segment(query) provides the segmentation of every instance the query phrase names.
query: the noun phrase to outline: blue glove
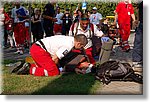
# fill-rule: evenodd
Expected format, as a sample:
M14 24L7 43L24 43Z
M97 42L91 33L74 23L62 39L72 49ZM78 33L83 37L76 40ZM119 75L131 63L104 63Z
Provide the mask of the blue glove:
M103 42L108 42L109 41L109 37L102 37L101 40Z

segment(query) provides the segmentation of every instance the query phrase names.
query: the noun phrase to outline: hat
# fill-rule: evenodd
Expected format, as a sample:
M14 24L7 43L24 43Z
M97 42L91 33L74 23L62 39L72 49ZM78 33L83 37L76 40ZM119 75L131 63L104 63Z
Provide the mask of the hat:
M97 10L96 6L95 8L94 6L92 10Z

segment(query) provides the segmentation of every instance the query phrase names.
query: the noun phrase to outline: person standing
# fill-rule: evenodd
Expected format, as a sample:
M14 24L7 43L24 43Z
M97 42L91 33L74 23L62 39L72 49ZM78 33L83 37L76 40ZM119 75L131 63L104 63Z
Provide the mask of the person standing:
M101 14L97 12L97 8L95 7L94 6L92 10L93 12L90 16L90 23L95 24L100 30L100 20L102 19L102 15Z
M69 9L66 9L65 13L62 18L63 23L62 24L62 35L68 35L69 33L70 27L72 23L72 17L69 12Z
M4 20L5 28L4 29L6 34L8 38L6 38L4 39L6 40L5 44L7 45L7 39L9 40L10 44L10 48L13 48L14 46L14 41L12 35L13 37L13 24L12 26L13 22L13 21L11 17L9 16L11 16L11 12L5 13L7 12L4 13L5 17L5 22Z
M24 53L24 45L26 37L26 33L25 22L28 17L28 13L26 9L22 6L21 6L19 2L16 2L15 4L15 8L12 9L12 14L11 16L14 20L14 35L16 44L17 52L15 53L22 54Z
M128 52L130 49L130 47L128 43L128 39L130 34L130 20L131 20L130 18L132 17L134 23L135 21L135 17L133 7L130 0L123 0L123 2L119 2L117 6L116 7L115 14L115 18L114 23L115 25L118 19L119 30L121 38L120 45L122 49L122 51Z
M5 18L4 13L4 8L0 8L0 41L1 39L0 44L0 48L4 48L4 22Z
M62 20L63 14L64 13L60 12L60 7L57 7L56 9L57 13L55 18L58 20L55 22L54 23L54 31L53 29L54 35L55 35L63 33L62 32Z
M55 19L54 17L55 13L54 8L54 3L50 3L49 1L49 3L45 5L44 10L42 15L43 19L43 27L47 38L48 37L55 35L53 33L53 23L57 21L56 17Z
M142 67L143 65L142 66L143 62L143 2L142 0L139 4L138 10L139 8L138 13L138 20L134 23L137 25L139 23L138 27L136 29L135 37L133 51L132 56L133 60L132 58L133 62L133 66L134 68L137 67Z
M35 8L34 11L34 15L32 17L32 26L33 40L34 42L39 40L42 39L44 34L42 26L42 21L41 10L39 8Z

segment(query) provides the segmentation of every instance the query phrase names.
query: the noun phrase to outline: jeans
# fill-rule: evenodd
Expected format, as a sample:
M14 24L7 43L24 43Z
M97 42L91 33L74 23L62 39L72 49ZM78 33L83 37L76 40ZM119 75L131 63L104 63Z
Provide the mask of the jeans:
M132 53L133 62L142 62L143 60L143 23L140 23L136 30L135 39L134 41L133 54Z

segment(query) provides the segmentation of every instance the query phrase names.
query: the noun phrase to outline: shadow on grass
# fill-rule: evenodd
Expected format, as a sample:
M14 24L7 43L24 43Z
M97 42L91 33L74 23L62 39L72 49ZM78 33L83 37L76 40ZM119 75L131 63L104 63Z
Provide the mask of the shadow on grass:
M94 75L90 74L83 75L79 74L79 75L72 73L74 74L70 73L67 73L69 74L65 74L51 82L48 83L47 86L44 87L32 93L32 94L36 95L34 94L43 95L84 95L91 94L92 92L93 89L94 91L93 85L95 84L95 80Z

